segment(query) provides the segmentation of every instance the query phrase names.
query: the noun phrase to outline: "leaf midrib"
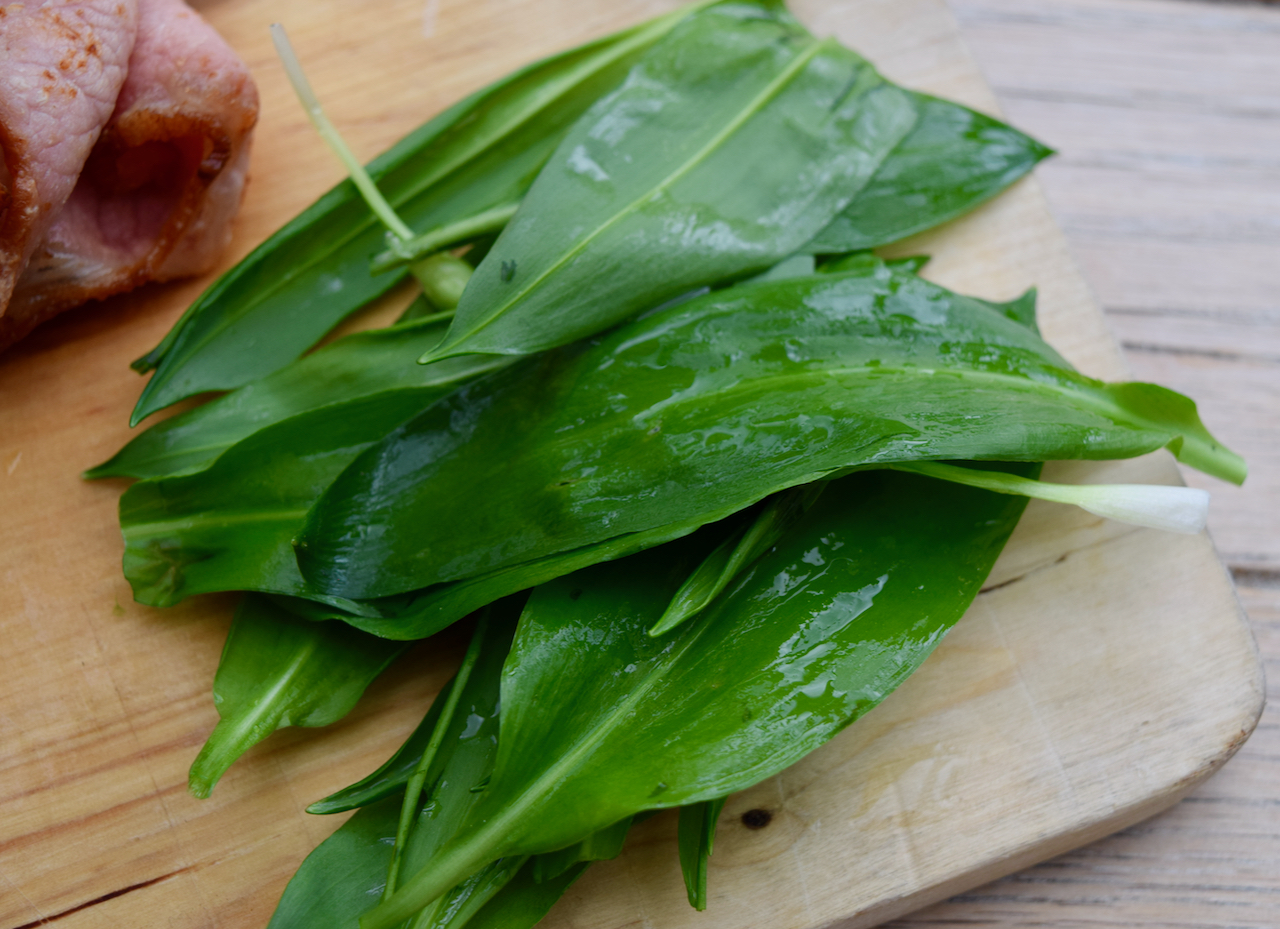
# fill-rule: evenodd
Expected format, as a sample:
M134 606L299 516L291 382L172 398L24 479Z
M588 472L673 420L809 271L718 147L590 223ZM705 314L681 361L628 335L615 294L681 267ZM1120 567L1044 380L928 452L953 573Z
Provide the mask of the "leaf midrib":
M510 832L509 824L518 819L549 792L564 776L569 774L616 729L618 725L641 700L648 695L702 637L709 626L705 621L694 627L680 646L669 653L645 675L639 684L619 703L576 741L558 760L547 767L497 815L478 830L466 845L483 844L486 834Z
M504 303L495 308L490 314L472 325L467 331L431 353L447 352L484 330L506 314L509 309L544 284L546 279L579 255L593 242L618 223L692 171L770 102L819 52L827 40L812 39L795 57L760 93L701 148L656 185L648 189L585 236Z

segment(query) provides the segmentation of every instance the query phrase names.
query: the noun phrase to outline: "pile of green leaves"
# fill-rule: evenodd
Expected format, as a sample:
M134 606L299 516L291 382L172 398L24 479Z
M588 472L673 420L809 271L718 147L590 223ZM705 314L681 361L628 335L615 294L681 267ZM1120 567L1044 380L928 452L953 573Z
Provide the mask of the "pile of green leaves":
M1164 447L1204 472L1242 481L1244 465L1206 432L1189 400L1153 384L1104 384L1079 374L1038 336L1033 292L1003 305L952 293L919 277L922 260L883 261L868 250L949 220L1003 190L1049 152L1002 122L890 84L854 52L811 36L774 0L708 0L521 70L439 115L368 167L392 213L387 238L352 183L338 185L211 287L137 368L154 370L133 420L205 390L230 392L153 426L88 475L139 478L120 500L126 574L138 601L160 607L209 591L244 591L213 687L221 720L191 769L191 791L204 797L239 755L281 726L321 726L341 718L407 645L471 616L472 641L460 670L398 753L370 776L310 808L318 813L360 810L306 861L284 894L271 927L531 927L592 861L617 855L632 821L659 809L680 808L680 859L692 905L708 905L707 864L723 799L794 763L873 707L920 664L971 603L1022 512L1027 491L1044 459L1129 457ZM337 323L409 275L423 288L401 322L308 351ZM964 463L964 487L939 460Z

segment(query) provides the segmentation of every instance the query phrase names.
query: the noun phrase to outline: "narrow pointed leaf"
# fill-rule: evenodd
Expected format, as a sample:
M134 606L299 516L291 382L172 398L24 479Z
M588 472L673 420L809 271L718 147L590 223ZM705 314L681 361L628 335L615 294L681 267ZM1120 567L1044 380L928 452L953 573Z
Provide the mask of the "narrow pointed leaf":
M134 364L140 372L156 369L134 409L133 423L183 398L204 391L234 389L293 361L340 320L396 285L404 274L372 275L368 262L384 245L384 230L350 182L344 180L219 279L197 300L159 346ZM530 65L469 96L422 126L368 165L369 172L392 207L417 232L443 227L519 200L573 121L601 95L618 84L639 55L688 13L683 10Z
M962 459L1129 458L1167 445L1186 463L1230 480L1243 476L1239 458L1218 444L1199 421L1192 401L1152 384L1106 385L1080 375L1029 329L992 308L865 257L860 269L731 288L644 317L596 341L536 357L473 382L434 405L355 459L312 508L299 539L298 564L313 587L332 596L367 599L477 576L633 533L722 518L781 490L850 469L900 461Z
M107 462L87 471L86 478L121 477L153 478L189 473L206 468L229 447L266 427L290 417L331 404L348 401L393 389L435 387L435 396L444 396L464 380L493 368L492 359L459 358L426 368L413 363L421 352L438 343L447 328L447 322L424 319L404 322L388 328L358 333L346 337L271 374L215 400L165 420L144 431ZM424 406L432 395L423 393Z
M763 503L761 510L743 529L716 548L695 570L676 593L659 621L650 631L650 635L661 635L705 609L731 582L746 567L769 548L818 498L825 486L821 481L775 494Z
M871 248L894 242L954 218L992 197L1026 174L1053 151L1008 125L955 103L912 92L910 98L919 116L910 132L900 141L856 199L805 248L821 254Z
M276 730L288 726L318 727L328 725L348 714L368 686L407 646L377 638L340 623L313 623L295 617L250 594L241 603L229 633L214 681L213 696L221 718L190 769L189 790L198 797L208 797L221 776L241 754Z
M492 778L456 840L447 844L393 896L360 921L362 929L389 929L488 860L556 848L640 810L691 805L746 788L790 765L876 705L922 662L975 596L1024 508L1022 500L885 470L851 476L833 483L816 506L705 613L661 640L646 633L700 553L693 539L563 577L533 592L503 674L499 752ZM1034 475L1036 465L1004 465Z
M644 55L619 89L601 99L568 133L471 281L445 342L426 358L468 353L526 354L580 339L696 287L764 270L804 246L850 202L914 122L916 113L905 92L882 79L866 61L833 41L816 41L782 11L768 16L752 5L722 4L689 17Z
M707 909L707 876L708 860L712 854L718 818L726 802L726 798L720 798L680 807L678 830L678 847L682 872L690 905L700 912Z

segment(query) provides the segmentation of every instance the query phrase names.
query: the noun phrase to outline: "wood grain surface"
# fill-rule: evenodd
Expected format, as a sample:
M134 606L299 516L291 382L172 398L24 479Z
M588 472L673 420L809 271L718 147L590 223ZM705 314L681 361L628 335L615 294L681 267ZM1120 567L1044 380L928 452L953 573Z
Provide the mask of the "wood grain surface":
M1132 0L950 0L965 39L1009 117L1061 152L1036 172L1078 264L1100 300L1135 377L1167 384L1194 397L1220 436L1249 459L1251 475L1241 490L1185 476L1214 492L1209 531L1233 574L1267 666L1269 706L1252 738L1227 766L1170 811L1100 842L916 914L893 925L917 929L970 924L997 927L1280 927L1280 5Z
M1260 712L1261 681L1253 645L1210 542L1123 527L1051 505L1034 504L974 609L928 663L875 713L786 774L730 799L711 870L711 910L698 917L685 903L673 853L674 818L660 815L637 830L622 859L595 867L552 914L548 926L804 927L875 924L1130 825L1176 801L1237 750ZM377 684L353 716L325 732L281 732L232 769L208 802L185 793L185 770L216 717L207 694L233 600L214 596L161 612L132 605L120 571L114 508L122 484L82 484L75 473L116 450L139 383L126 364L155 342L205 282L156 287L71 314L38 332L0 365L0 501L9 538L3 570L5 666L0 689L0 927L260 927L299 860L337 824L301 813L305 803L366 772L399 743L456 661L456 640L425 644ZM499 0L384 2L209 0L197 5L245 56L263 91L263 113L251 185L228 264L341 175L311 134L270 55L265 25L284 19L333 116L361 154L372 155L428 115L519 63L675 6L662 0ZM935 254L930 275L961 290L1006 299L1033 282L1041 287L1043 329L1054 344L1090 374L1121 377L1125 366L1033 182L1024 184L974 215L902 248ZM941 0L803 0L795 8L816 30L837 32L896 79L988 109L996 107ZM919 918L941 922L1046 922L1053 914L998 891L945 904ZM1062 480L1178 480L1166 455L1133 462L1052 469ZM760 807L775 814L767 829L746 829L741 814ZM1066 144L1011 109L1011 115L1059 146ZM1085 903L1076 923L1107 917Z

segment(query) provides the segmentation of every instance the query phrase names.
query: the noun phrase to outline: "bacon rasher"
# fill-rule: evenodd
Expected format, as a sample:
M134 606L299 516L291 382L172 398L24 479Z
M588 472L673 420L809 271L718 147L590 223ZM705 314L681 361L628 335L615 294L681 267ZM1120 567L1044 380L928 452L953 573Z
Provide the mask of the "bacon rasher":
M0 134L5 166L0 181L8 191L0 205L0 302L0 351L41 322L88 299L105 297L153 281L208 271L230 238L230 221L240 204L258 95L245 66L209 25L180 0L112 0L108 3L30 0L0 6Z

